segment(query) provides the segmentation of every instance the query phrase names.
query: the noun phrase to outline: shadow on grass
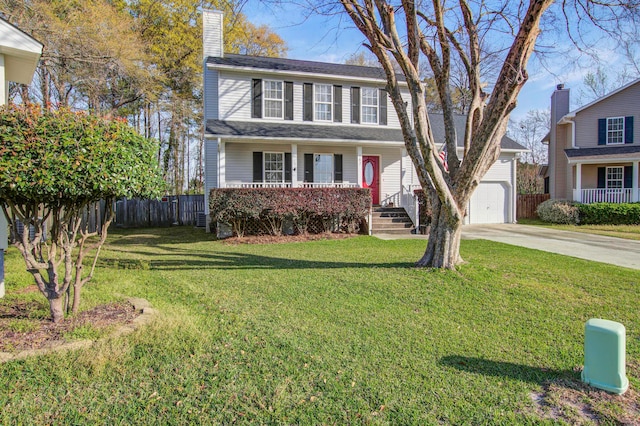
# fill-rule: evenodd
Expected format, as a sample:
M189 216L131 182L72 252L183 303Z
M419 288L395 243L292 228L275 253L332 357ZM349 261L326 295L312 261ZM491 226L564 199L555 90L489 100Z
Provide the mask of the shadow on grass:
M353 262L327 261L300 259L292 259L236 252L214 253L196 251L184 249L163 247L166 253L151 253L143 251L132 251L122 252L128 255L144 255L144 260L132 258L116 258L104 256L99 259L97 265L102 267L122 269L159 270L232 269L274 270L279 269L328 269L351 268L409 268L415 265L410 262Z
M570 379L575 380L579 379L579 373L569 370L557 370L499 361L494 361L480 358L452 355L440 359L439 364L446 366L453 367L459 370L489 376L502 377L509 378L525 382L535 383L541 385L551 380L562 379Z

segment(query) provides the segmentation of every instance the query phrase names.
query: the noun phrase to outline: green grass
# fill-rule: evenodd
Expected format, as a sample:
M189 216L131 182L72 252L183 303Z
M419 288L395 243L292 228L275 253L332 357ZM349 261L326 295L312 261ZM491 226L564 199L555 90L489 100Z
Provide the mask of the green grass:
M125 337L103 340L90 349L0 364L0 424L308 424L511 424L554 423L537 415L530 396L554 380L579 381L585 320L596 316L618 321L627 326L627 357L632 388L640 386L640 296L637 271L480 240L462 241L462 256L469 262L454 272L436 272L410 268L424 250L424 240L383 241L366 236L346 240L268 245L228 245L211 240L211 236L189 228L114 231L105 247L94 280L83 290L83 308L126 296L147 298L160 313L153 323ZM7 253L7 296L1 303L10 303L14 297L36 297L46 310L43 296L15 292L31 283L14 249Z
M633 240L640 240L640 225L576 225L554 224L544 222L538 219L519 219L518 224L541 226L549 228L563 230L586 233L615 237Z

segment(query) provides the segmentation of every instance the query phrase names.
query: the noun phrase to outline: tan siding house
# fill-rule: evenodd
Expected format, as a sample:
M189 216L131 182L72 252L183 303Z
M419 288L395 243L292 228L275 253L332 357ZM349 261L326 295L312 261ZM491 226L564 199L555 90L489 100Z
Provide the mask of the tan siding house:
M572 200L584 203L603 202L612 202L616 203L640 201L639 187L640 133L637 123L640 110L640 78L589 104L571 112L569 110L569 90L559 85L551 97L552 121L552 128L546 141L549 145L549 166L548 173L551 198Z

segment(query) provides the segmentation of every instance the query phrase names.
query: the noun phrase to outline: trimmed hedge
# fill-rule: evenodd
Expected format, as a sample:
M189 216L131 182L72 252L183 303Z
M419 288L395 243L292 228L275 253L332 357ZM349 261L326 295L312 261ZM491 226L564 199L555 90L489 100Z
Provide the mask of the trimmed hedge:
M230 224L235 235L241 237L249 230L247 225L258 223L262 233L273 235L282 235L284 221L291 221L297 234L307 234L310 230L310 223L320 223L323 232L330 232L333 228L350 233L357 232L361 223L368 216L371 205L370 189L352 188L262 188L252 189L226 188L224 189L211 189L210 194L210 214L212 221Z
M640 203L595 203L591 204L578 204L579 216L579 224L590 224L599 225L603 224L616 225L635 225L640 224Z

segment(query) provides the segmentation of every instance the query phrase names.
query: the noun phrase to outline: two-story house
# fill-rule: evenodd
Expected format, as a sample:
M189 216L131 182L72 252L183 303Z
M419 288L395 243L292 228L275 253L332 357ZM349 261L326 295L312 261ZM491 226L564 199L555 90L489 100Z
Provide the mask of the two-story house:
M415 216L414 190L420 187L412 162L405 149L399 120L385 88L386 80L381 68L278 58L259 57L223 53L222 13L213 11L204 11L204 40L205 194L212 188L311 187L362 187L371 189L373 205L393 205L407 209L411 216ZM501 157L484 179L471 202L467 219L468 223L515 222L516 155L524 148L505 137ZM434 134L444 142L444 132L442 116L431 115ZM459 135L464 133L464 116L458 119ZM404 96L407 103L412 102L407 88Z
M634 127L634 118L640 112L640 78L574 111L569 111L570 100L569 91L562 85L558 85L551 98L551 130L543 142L548 143L549 149L549 160L548 175L550 197L556 199L568 199L583 203L604 202L622 203L640 201L638 190L639 185L638 168L640 160L640 135Z

